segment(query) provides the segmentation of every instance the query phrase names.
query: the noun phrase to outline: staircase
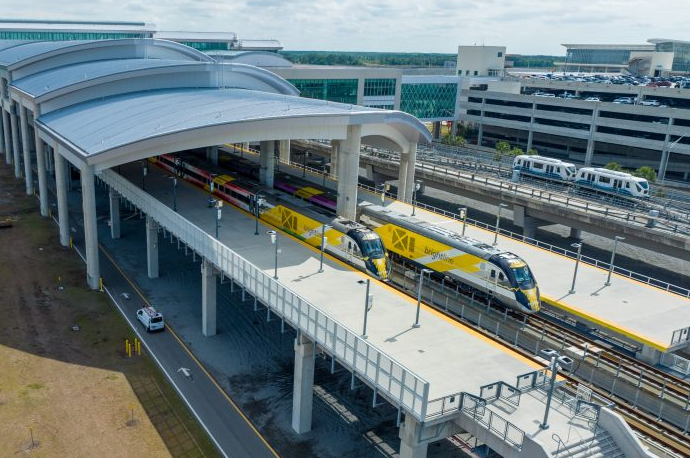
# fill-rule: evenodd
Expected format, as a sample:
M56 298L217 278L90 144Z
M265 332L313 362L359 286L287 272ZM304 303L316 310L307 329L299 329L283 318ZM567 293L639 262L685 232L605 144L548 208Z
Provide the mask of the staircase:
M594 437L567 444L564 444L558 435L554 434L553 439L558 443L558 449L552 453L554 458L584 458L588 457L599 458L625 458L625 456L608 433L603 430L599 430Z

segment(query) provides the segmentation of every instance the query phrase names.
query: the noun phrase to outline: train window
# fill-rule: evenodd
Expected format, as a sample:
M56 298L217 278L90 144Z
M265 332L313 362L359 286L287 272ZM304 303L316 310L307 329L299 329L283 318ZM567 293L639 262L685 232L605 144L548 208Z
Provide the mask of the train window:
M533 166L535 169L543 169L544 167L544 165L540 163L534 163Z
M626 182L625 185L626 183L626 188L628 188L629 190L630 186L630 182Z
M498 277L499 281L505 281L505 277L503 273L501 272L500 272Z
M556 171L558 172L556 173L561 173L562 170L561 167L557 167Z
M611 181L609 177L601 176L599 176L599 182L605 184L609 184Z
M492 279L496 277L496 272L493 268L490 273L490 276Z
M594 178L592 174L588 174L588 181L594 181Z

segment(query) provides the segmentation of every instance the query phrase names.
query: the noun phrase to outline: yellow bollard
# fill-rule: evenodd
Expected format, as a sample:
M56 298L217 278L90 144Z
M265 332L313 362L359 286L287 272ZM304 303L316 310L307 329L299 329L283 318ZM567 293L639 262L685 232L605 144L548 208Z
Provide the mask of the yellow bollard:
M125 341L125 352L127 355L129 346L129 341L127 338Z
M100 292L104 292L104 286L102 277L100 277L99 280Z
M135 339L135 349L138 356L140 356L141 352L141 342L137 339Z
M70 235L69 244L71 250L73 247L73 240L71 236Z

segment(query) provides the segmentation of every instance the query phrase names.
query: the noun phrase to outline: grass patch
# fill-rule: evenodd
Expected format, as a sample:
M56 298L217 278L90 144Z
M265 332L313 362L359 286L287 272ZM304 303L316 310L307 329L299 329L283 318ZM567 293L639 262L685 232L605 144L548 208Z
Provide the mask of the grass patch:
M33 384L28 384L27 387L28 388L35 390L37 390L41 389L45 387L46 386L40 383L31 383Z

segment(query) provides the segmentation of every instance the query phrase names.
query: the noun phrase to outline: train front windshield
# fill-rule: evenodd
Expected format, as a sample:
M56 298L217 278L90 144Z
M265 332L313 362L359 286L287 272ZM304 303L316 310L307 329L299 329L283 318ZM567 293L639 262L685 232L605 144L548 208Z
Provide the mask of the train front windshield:
M376 258L381 258L385 256L384 248L382 242L380 238L375 239L366 239L362 240L362 252L363 256L367 257Z
M519 288L524 290L531 289L535 287L535 282L531 272L527 265L524 265L520 267L515 267L511 269L516 281Z

